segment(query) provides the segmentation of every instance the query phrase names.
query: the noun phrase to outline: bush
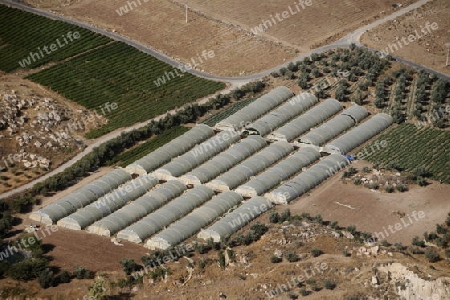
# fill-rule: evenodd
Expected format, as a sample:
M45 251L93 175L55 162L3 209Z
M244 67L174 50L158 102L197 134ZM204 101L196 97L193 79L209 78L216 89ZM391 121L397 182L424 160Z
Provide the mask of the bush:
M140 269L140 267L133 259L125 258L120 261L120 262L126 275L130 275L131 273L136 271Z
M337 221L332 221L334 222L331 222L330 226L332 227L330 228L337 229L339 228L338 223Z
M281 215L280 218L279 222L281 222L288 221L291 215L290 210L289 208L288 208L284 210Z
M225 256L222 250L221 249L218 253L218 257L219 265L223 270L226 266L226 263Z
M407 248L400 243L397 243L395 244L394 245L398 251L401 251L406 249Z
M59 282L62 283L70 283L71 279L70 273L68 271L64 270L59 274Z
M386 240L382 240L381 243L382 246L387 247L391 246L391 244Z
M396 186L396 190L400 192L404 192L408 191L408 187L405 185L401 184L397 184Z
M291 252L287 252L285 255L286 259L290 262L295 262L299 261L299 256L295 253Z
M53 284L54 279L54 275L52 271L49 269L45 269L40 273L38 278L38 282L43 289L45 289L51 287Z
M425 256L428 260L428 261L432 263L436 262L440 260L440 256L435 249L431 248L429 248L425 250Z
M279 212L273 211L270 214L269 219L270 223L278 223L280 218L279 214L277 213Z
M258 239L267 232L269 228L265 225L258 222L250 227L251 231L253 231L258 237Z
M410 245L409 250L412 254L424 254L424 251L417 247L411 246Z
M355 185L360 185L362 182L363 181L359 178L355 178L353 182L354 182Z
M93 272L89 271L86 267L82 266L76 266L74 269L73 275L78 279L92 279L94 276Z
M412 241L412 244L416 246L423 247L425 247L425 242L422 240L417 236L415 236Z
M322 253L323 255L323 251L319 249L313 249L311 250L311 254L313 257L317 257L321 255Z
M326 279L324 282L324 287L327 289L332 290L336 287L336 283L333 281L329 279Z
M386 187L385 185L385 190L387 193L391 193L395 191L395 188L391 185L387 185Z
M302 296L308 296L309 295L309 291L308 291L305 289L301 289L300 292Z
M275 255L272 255L270 259L271 263L278 263L282 262L282 258Z

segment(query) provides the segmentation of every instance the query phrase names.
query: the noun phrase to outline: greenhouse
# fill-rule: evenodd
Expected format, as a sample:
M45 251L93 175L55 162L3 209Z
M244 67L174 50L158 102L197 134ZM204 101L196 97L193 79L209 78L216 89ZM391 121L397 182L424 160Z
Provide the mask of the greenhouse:
M268 134L278 127L307 110L318 102L317 98L313 95L309 93L303 93L298 95L279 107L260 118L253 123L246 126L246 131L252 134L258 134L264 136Z
M122 184L130 180L131 180L131 175L122 168L119 168L109 172L101 177L82 187L74 192L43 208L31 214L30 219L43 223L47 225L51 225L62 218L67 216L79 209L91 203L107 193L113 190Z
M206 185L212 188L216 191L223 191L232 190L248 180L252 177L281 159L286 156L294 150L294 146L289 143L282 141L278 141L267 147L250 157L220 176L208 183Z
M154 175L161 180L167 180L174 179L193 169L224 150L234 143L241 139L240 135L236 132L227 130L222 132L193 148L193 149L174 159L170 162L155 171Z
M214 130L205 124L199 124L182 135L172 140L149 154L129 165L125 169L131 173L142 174L151 172L155 170L159 167L169 162L173 158L178 156L184 153L200 143L215 135L214 134Z
M166 229L162 231L147 241L145 245L147 248L154 249L160 249L165 250L175 246L194 235L202 228L208 225L215 220L243 201L243 199L239 194L229 191L220 194L193 211L189 214L171 225Z
M206 183L215 178L219 175L225 172L243 160L249 157L266 146L267 144L264 138L254 135L256 136L250 136L242 140L225 151L219 154L190 172L178 178L186 184L190 184L197 185Z
M334 140L327 144L324 148L325 151L331 153L338 153L345 154L352 150L386 129L393 123L393 119L390 115L383 113L379 113L360 125Z
M218 130L236 130L240 129L249 123L259 118L288 99L294 96L294 95L289 88L283 86L279 86L272 90L268 93L262 96L251 103L225 119L216 124L215 128Z
M320 158L320 152L312 148L306 147L290 155L285 159L265 171L244 184L238 187L235 191L245 197L252 197L262 195L266 192L277 186L282 182L293 176L312 163Z
M199 186L187 191L182 195L135 223L120 231L117 235L118 238L130 241L136 243L141 243L146 239L165 228L167 226L186 215L199 206L211 199L214 195L213 190L205 186Z
M275 204L286 204L304 194L349 164L349 162L345 156L338 154L332 154L315 164L286 183L278 187L274 190L265 194L264 196Z
M158 184L158 180L154 177L150 175L142 175L132 180L114 191L101 197L96 201L59 220L57 223L58 226L74 230L80 230L90 225L96 221L112 213L130 201L132 201L143 195L157 184Z
M364 107L357 105L352 105L337 116L318 127L312 130L300 138L299 142L312 145L321 146L333 138L339 135L345 131L356 125L368 116L368 112Z
M134 201L108 216L96 222L87 228L88 232L108 237L116 233L161 207L173 199L181 195L186 190L186 186L177 180L169 181L157 187Z
M298 117L281 127L276 130L267 136L267 138L274 140L292 141L311 128L323 122L329 118L343 109L343 107L340 102L334 99L328 99L323 102L315 106Z
M208 240L212 238L215 242L219 242L228 237L268 210L274 205L264 197L254 197L244 203L236 209L222 218L206 229L201 231L197 236L199 239Z

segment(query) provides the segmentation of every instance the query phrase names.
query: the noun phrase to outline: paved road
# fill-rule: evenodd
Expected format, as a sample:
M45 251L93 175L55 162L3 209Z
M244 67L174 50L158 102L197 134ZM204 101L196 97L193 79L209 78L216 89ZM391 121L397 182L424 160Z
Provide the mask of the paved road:
M291 62L295 62L309 56L313 53L320 53L332 49L347 47L353 43L358 46L362 46L360 43L360 38L363 33L387 21L392 20L402 15L423 5L432 0L421 0L413 4L397 11L392 14L360 28L348 34L334 43L315 49L308 53L295 58L283 64L262 72L243 77L222 77L213 75L195 70L189 70L190 73L203 78L218 81L223 81L232 84L229 90L235 87L263 77L286 66ZM79 26L109 37L115 40L124 42L175 67L180 66L178 62L167 56L137 42L108 31L71 19L34 8L29 7L18 3L6 0L0 0L1 3L33 13L53 19L62 21ZM0 195L0 199L9 197L32 188L34 184L41 182L54 175L63 171L74 164L79 160L101 144L119 136L123 132L128 132L147 125L151 120L125 128L122 128L109 133L97 139L90 141L88 146L80 153L70 160L62 165L43 176L18 188ZM415 63L398 57L393 57L397 60L419 69L423 69L440 77L450 80L450 76L425 67ZM168 113L154 118L154 120L158 120ZM201 103L207 101L208 97L198 101ZM368 49L375 52L375 49Z

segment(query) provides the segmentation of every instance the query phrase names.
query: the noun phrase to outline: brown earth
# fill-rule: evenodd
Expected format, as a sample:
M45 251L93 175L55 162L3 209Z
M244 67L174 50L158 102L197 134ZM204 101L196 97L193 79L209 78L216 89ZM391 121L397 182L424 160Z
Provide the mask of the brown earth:
M105 2L88 0L58 4L53 1L27 0L28 4L97 26L131 38L182 62L198 61L197 57L205 50L213 50L215 55L200 65L199 69L213 74L225 76L241 76L262 71L278 65L314 48L334 41L355 29L394 11L389 0L375 1L364 1L350 0L331 3L324 0L315 0L299 12L292 6L294 14L289 12L289 6L294 4L290 0L272 1L263 4L259 1L211 1L191 0L186 2L189 6L188 21L186 25L184 5L172 0L168 1L150 0L137 5L121 16L115 11L126 5L127 1L117 0ZM270 27L265 33L254 35L251 30L263 20L269 19L271 14L282 13L288 10L289 18ZM415 2L410 0L400 2L405 5Z
M398 242L409 245L414 236L418 236L422 238L425 231L431 232L435 230L435 225L443 222L450 211L450 205L448 201L448 196L450 192L450 186L433 181L427 187L410 186L410 191L402 193L396 192L391 194L380 191L374 191L361 186L356 186L352 182L344 183L341 179L342 171L308 194L303 196L288 206L295 215L306 211L312 215L321 214L324 220L337 220L341 226L355 225L358 230L368 232L373 234L382 232L386 240L392 243ZM368 162L358 161L351 165L360 170L365 166L372 166ZM411 214L415 211L423 211L426 217L415 219ZM397 223L401 223L401 229L397 231L394 227ZM406 213L402 221L397 212ZM392 231L387 227L392 226ZM385 235L384 228L388 232ZM384 237L380 235L380 240Z
M388 49L390 54L410 60L443 73L450 74L450 65L445 67L447 51L446 43L450 43L450 2L446 0L435 0L426 4L420 8L402 16L392 21L387 22L365 33L361 38L361 43L375 49L382 50ZM400 41L403 37L407 38L411 34L415 35L414 30L417 30L422 37L410 43L406 39L407 45ZM437 30L431 29L427 35L422 34L420 29L425 27L427 22L437 24ZM399 39L402 47L397 50L393 45L391 47L393 51L389 50L389 44L396 44Z

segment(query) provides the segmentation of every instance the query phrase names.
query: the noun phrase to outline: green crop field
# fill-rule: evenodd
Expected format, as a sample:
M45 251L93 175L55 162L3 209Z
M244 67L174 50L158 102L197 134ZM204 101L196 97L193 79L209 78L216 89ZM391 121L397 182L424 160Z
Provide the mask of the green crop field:
M130 164L150 153L172 140L188 131L190 128L185 127L181 126L176 126L163 132L163 133L145 142L138 146L115 157L110 163L110 165L117 163L119 163L120 166L125 167Z
M111 42L111 39L90 31L71 24L65 23L61 21L53 20L2 5L0 5L0 19L3 23L0 27L0 70L7 72L11 72L21 67L19 61L21 62L29 56L31 52L36 53L34 60L30 58L30 63L27 68L35 68L52 61L60 61L77 54L99 46ZM80 35L78 39L72 38L72 42L66 35L70 32L73 33L77 31ZM49 47L54 44L58 47L53 52ZM42 48L47 46L47 52Z
M238 102L233 104L229 107L215 114L207 119L203 121L203 123L211 127L213 127L218 123L224 119L231 115L253 102L257 98L250 98Z
M95 138L113 130L147 120L202 97L213 93L225 87L224 83L206 80L184 72L183 77L176 77L170 80L165 84L158 87L154 82L166 72L174 71L171 66L157 59L121 42L115 42L106 46L74 58L70 60L29 76L29 79L46 86L66 97L90 109L97 109L107 102L117 102L118 108L106 114L109 122L101 128L90 133L88 138Z
M445 131L428 127L424 127L419 130L415 125L408 123L404 123L384 133L377 138L378 141L387 140L388 146L378 150L375 146L375 141L370 145L366 146L369 150L372 144L373 148L377 150L366 158L373 163L377 163L385 165L393 161L406 171L410 172L419 167L427 168L432 174L431 178L437 180L441 180L446 183L450 183L450 131Z

